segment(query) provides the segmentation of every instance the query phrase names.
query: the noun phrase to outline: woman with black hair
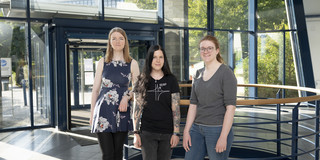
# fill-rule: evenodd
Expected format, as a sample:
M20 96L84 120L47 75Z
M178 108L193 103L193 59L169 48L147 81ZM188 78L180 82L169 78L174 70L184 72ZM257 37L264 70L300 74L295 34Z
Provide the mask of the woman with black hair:
M135 101L133 121L134 121L134 144L136 148L142 148L142 155L144 160L169 160L171 157L171 149L177 145L179 141L180 107L179 105L180 97L178 82L174 75L171 73L165 52L160 45L154 45L149 48L143 72L138 76L138 80L135 86ZM140 116L141 118L141 128L140 125Z

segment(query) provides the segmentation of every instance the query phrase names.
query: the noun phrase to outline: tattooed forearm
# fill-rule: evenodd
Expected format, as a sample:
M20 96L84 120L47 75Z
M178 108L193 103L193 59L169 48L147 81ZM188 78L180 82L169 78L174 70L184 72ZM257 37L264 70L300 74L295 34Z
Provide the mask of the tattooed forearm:
M133 118L134 131L138 131L140 128L140 119L142 111L142 109L141 100L135 95L134 105Z
M179 132L180 122L180 95L179 93L173 93L172 96L172 110L173 118L174 132Z

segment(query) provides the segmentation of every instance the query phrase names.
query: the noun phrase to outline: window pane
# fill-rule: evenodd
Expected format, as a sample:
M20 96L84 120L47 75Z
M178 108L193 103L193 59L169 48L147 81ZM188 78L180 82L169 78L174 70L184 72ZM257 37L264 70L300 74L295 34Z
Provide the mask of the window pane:
M220 51L219 51L225 63L228 64L228 55L229 57L228 52L228 32L224 31L218 31L214 32L215 37L218 39L220 46Z
M98 19L99 13L99 1L93 0L54 0L56 1L48 0L32 0L31 2L30 0L30 5L31 17L34 18L58 18L56 17L62 18L66 18L85 19Z
M184 79L184 34L183 30L179 30L167 29L165 31L165 45L168 61L172 72L176 77L179 81L183 81Z
M214 9L214 27L217 29L224 29L243 30L248 30L248 0L227 0L229 1L223 0L215 0Z
M26 7L27 5L26 0L0 0L0 17L12 17L25 18L26 16Z
M0 24L0 43L1 65L1 92L0 96L1 101L0 106L0 129L6 128L17 127L21 127L30 126L30 116L29 93L29 88L28 77L29 72L28 65L28 61L26 45L26 23L20 22L2 21Z
M283 41L283 36L282 32L280 33L262 33L258 34L258 64L257 75L258 79L257 83L260 84L271 84L282 85L283 83L283 46L284 48ZM278 89L266 88L258 88L258 97L276 97L276 93Z
M288 29L288 24L286 12L285 1L279 0L258 0L257 16L258 20L257 19L258 26L258 30L263 30L261 31L268 30L281 30Z
M188 23L189 27L206 28L207 26L207 1L205 0L188 0Z
M248 84L249 82L249 72L248 68L249 64L248 47L248 35L247 33L235 32L234 35L234 72L237 79L238 84ZM238 87L237 92L238 92L237 95L240 96L249 96L247 88L243 87Z
M204 64L202 60L201 60L199 48L199 43L200 39L204 37L207 33L206 31L192 30L190 30L189 33L189 79L191 80L194 75L195 75L197 70L204 67Z
M132 22L140 22L153 23L157 23L158 17L157 0L108 0L104 0L104 5L105 19L108 20L118 20L118 22L121 17L121 21Z
M180 1L182 0L177 1L171 0L164 0L164 21L166 26L172 26L187 27L188 25L188 5L186 1Z
M33 86L33 101L34 121L35 125L42 125L49 124L51 117L50 94L50 87L49 54L48 29L48 25L43 23L31 23L31 31L32 43L31 47L32 51L32 58L33 80L32 78Z
M285 52L285 64L286 68L285 75L285 85L296 86L297 86L296 73L295 64L293 58L293 54L292 50L293 50L291 42L291 34L290 32L286 32L285 37L285 43L286 47ZM298 97L298 91L292 90L286 90L285 96L287 97L285 98Z

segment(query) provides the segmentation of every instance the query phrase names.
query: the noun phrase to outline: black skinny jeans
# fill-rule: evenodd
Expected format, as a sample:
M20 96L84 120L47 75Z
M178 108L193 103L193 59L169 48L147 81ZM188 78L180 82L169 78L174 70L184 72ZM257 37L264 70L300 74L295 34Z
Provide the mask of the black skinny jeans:
M102 159L105 160L122 160L123 156L123 146L128 134L128 132L118 132L114 133L108 132L103 132L101 133L97 133L99 143L101 151L102 151Z

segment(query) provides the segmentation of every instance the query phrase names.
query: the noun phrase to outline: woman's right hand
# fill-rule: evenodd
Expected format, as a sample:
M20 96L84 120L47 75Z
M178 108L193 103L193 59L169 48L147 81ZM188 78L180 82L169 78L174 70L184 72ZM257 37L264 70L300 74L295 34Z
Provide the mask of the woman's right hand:
M141 148L141 139L139 134L134 134L134 147L137 148Z
M191 137L189 133L190 132L184 132L183 137L183 146L186 152L187 152L191 149L189 147L193 146L191 144Z

